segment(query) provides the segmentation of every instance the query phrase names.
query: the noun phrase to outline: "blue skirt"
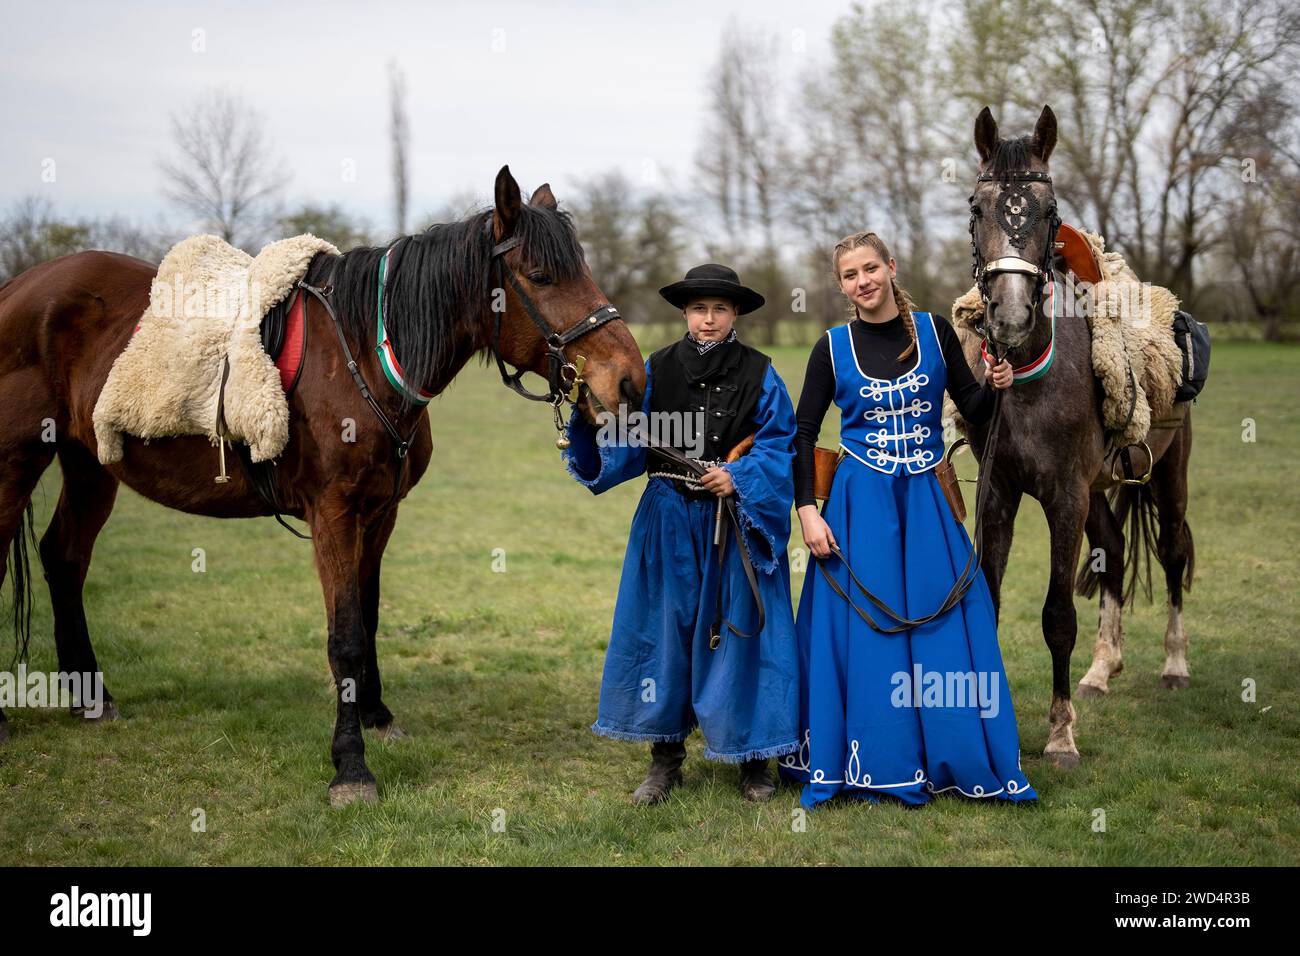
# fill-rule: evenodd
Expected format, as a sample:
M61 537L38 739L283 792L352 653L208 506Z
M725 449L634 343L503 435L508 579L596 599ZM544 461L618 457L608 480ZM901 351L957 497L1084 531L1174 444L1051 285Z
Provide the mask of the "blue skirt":
M1036 800L1036 795L1020 768L1018 731L999 647L991 595L981 570L960 604L935 621L902 633L885 634L872 629L825 580L814 558L809 562L795 624L801 664L800 751L779 760L781 776L804 784L801 803L810 809L841 793L873 800L884 794L918 806L937 793L1015 801ZM846 455L837 470L824 516L839 547L864 585L900 614L915 618L935 612L964 566L971 547L967 533L953 518L934 473L886 475ZM844 591L881 626L895 624L856 588L842 563L832 555L824 565Z

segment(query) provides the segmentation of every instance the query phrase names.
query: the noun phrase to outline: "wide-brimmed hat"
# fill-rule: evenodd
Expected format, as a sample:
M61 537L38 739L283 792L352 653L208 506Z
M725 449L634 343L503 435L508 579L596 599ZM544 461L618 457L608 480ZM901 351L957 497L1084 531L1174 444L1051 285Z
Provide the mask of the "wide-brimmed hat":
M744 314L760 308L765 301L762 295L740 283L737 273L731 268L715 263L708 263L690 269L682 280L659 289L661 296L676 307L683 308L691 301L698 298L715 296L730 299L735 303L738 314Z

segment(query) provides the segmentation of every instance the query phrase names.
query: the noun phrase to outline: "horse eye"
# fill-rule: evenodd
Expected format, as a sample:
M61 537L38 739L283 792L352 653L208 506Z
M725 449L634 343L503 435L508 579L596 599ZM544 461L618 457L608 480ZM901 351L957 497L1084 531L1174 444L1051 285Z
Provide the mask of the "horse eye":
M535 285L548 285L552 283L551 277L543 273L533 273L528 276L529 281Z

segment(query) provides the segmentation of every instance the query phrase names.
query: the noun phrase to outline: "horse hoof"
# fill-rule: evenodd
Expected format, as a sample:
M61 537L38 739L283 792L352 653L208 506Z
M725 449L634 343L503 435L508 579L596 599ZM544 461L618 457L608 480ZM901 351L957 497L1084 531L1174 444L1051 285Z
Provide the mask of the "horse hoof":
M87 722L98 723L115 721L120 719L121 715L113 701L105 701L98 716L93 714L81 707L73 708L72 715Z
M388 742L395 742L409 739L410 735L394 722L392 722L386 725L373 728L376 736L381 740Z
M7 722L7 721L3 722L0 722L0 746L1 746L9 742L11 738Z
M1101 688L1091 684L1080 682L1075 693L1075 697L1083 699L1104 697L1108 695L1108 689Z
M1188 676L1176 675L1162 675L1162 684L1164 688L1171 690L1176 690L1187 689L1190 685L1190 679Z
M1055 769L1062 770L1072 770L1078 767L1080 763L1080 758L1077 753L1063 752L1055 752L1045 754Z
M348 806L356 802L377 803L379 799L376 784L372 782L353 782L333 785L329 788L330 806L336 808Z

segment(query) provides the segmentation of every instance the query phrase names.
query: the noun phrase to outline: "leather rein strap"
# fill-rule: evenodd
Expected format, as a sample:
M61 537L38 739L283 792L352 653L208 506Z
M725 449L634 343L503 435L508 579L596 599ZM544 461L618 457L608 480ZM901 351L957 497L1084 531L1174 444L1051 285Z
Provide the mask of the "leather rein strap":
M734 494L717 499L722 503L737 543L744 572L757 608L758 616L758 626L755 633L761 633L765 625L765 610L756 574L744 544ZM749 638L755 635L740 630L728 620L724 619L722 612L722 572L724 568L725 536L717 549L719 573L715 606L715 617L710 636L710 648L716 650L719 645L723 626L739 637ZM651 444L649 450L686 469L699 478L709 470L697 460L689 458L677 449L667 446Z
M333 290L331 284L320 288L300 280L299 287L316 297L324 307L332 320L347 362L347 367L358 389L395 444L395 453L399 463L393 491L386 503L372 519L366 530L372 529L392 508L398 500L406 469L408 453L420 426L422 416L418 416L409 435L404 438L375 398L360 372L357 362L352 353L340 321L328 299Z

